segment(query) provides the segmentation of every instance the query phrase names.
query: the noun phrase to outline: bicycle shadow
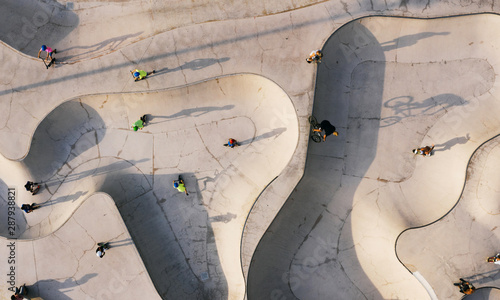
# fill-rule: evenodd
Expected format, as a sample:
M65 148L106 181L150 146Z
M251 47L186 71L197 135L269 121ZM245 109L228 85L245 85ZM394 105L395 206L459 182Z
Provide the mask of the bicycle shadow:
M383 105L384 107L392 110L392 115L381 119L380 127L385 127L393 125L405 119L417 116L431 116L446 113L451 107L467 105L470 102L453 94L441 94L436 96L428 98L422 101L415 101L414 96L400 96L387 100Z

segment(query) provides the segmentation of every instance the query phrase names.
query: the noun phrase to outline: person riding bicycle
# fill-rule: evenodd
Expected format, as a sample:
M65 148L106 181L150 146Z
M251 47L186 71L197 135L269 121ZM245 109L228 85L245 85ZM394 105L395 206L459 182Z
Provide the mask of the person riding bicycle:
M173 187L176 188L179 192L183 192L187 195L189 195L184 183L184 182L180 176L179 176L178 180L174 180L173 183Z
M324 141L326 141L326 137L333 134L334 136L338 136L338 132L336 130L335 126L334 126L327 120L323 120L320 124L319 128L318 129L314 129L312 130L316 132L320 132L324 131L323 140Z
M35 191L36 187L38 187L38 183L35 183L31 181L27 181L27 182L24 187L25 187L25 189L33 194Z

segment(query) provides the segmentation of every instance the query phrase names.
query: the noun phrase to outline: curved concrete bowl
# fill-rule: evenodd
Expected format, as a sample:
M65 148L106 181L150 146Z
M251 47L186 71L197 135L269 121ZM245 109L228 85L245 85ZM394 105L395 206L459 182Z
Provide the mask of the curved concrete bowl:
M224 77L177 89L154 92L89 96L62 104L46 117L36 130L28 156L22 162L14 162L3 159L0 177L3 181L1 195L6 195L8 186L17 188L17 205L34 202L41 204L41 208L27 215L17 210L16 221L18 228L15 237L19 239L35 239L50 235L68 221L84 200L98 191L107 192L114 200L160 294L165 297L181 297L183 293L192 293L192 284L209 278L215 283L197 292L204 293L244 295L244 283L240 266L240 243L244 222L256 198L271 180L276 177L287 164L295 150L298 139L298 123L294 107L285 92L273 82L260 76L247 74ZM22 188L27 179L42 182L42 190L33 197ZM180 173L184 177L190 196L179 193L171 185ZM145 128L136 132L131 129L131 124L147 113L148 122ZM222 145L231 137L238 140L241 146L231 149ZM184 289L169 289L165 281L190 286ZM2 227L1 236L9 237L8 229ZM173 263L180 265L175 268L168 268ZM182 273L184 269L191 270L188 274Z

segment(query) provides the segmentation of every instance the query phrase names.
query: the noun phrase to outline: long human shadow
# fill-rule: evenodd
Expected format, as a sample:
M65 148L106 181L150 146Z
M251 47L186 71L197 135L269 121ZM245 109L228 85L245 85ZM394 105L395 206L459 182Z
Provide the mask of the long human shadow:
M351 60L353 53L346 53L342 47L347 44L356 49L357 39L361 35L366 39L377 41L370 31L356 20L345 25L331 36L323 47L324 58L318 69L313 111L317 118L331 120L337 124L345 124L348 128L344 139L319 144L309 143L304 176L289 197L259 242L250 264L247 281L247 291L248 299L296 299L295 291L311 291L317 288L314 282L327 282L332 293L319 296L325 298L347 299L382 298L371 281L363 272L358 261L350 261L350 266L342 266L340 247L355 243L349 229L343 228L350 215L352 204L342 202L353 202L355 187L336 199L336 190L340 187L341 177L349 178L349 185L357 186L374 159L380 121L384 80L385 64L365 64L359 65ZM326 232L315 232L314 239L338 241L342 239L344 245L333 244L307 247L308 253L301 255L307 258L296 262L296 256L302 245L310 236L311 232L322 218L325 211L332 201L341 203L335 214L343 224ZM352 102L345 98L344 87L337 88L344 76L350 77L355 73L358 78L352 81L355 86L350 87ZM369 50L373 60L385 61L382 47L375 43ZM365 86L373 87L369 100L353 93ZM340 155L338 143L344 143L345 148L352 147L341 152L347 154L346 160L332 159L331 155ZM350 109L344 109L345 115L339 113L339 107L344 107L348 103ZM361 110L365 102L369 102L370 110ZM353 74L345 74L345 70L350 68ZM317 253L328 253L318 259ZM369 296L362 294L370 290Z
M449 150L453 147L460 144L464 144L468 142L470 138L470 136L468 132L465 136L453 138L443 143L437 144L435 144L435 148L434 148L433 152L440 152Z
M14 1L4 0L0 0L0 6L2 10L2 16L0 19L0 40L8 44L13 48L30 56L36 56L43 42L48 46L53 46L63 39L79 25L79 18L73 11L67 10L65 6L55 0L43 1L19 0Z
M277 138L280 135L286 131L286 128L282 127L283 128L277 128L273 129L270 131L257 136L250 139L239 141L238 142L239 145L246 145L256 141L258 141L262 139L265 139L273 137Z
M91 273L85 275L81 278L77 280L74 278L68 278L61 282L55 279L51 280L40 280L30 285L25 285L28 289L28 296L32 299L38 297L45 299L70 300L73 299L65 294L67 292L80 285L83 285L93 278L99 275L95 273Z
M92 45L86 46L74 46L69 48L61 49L57 49L57 60L65 62L65 61L77 59L80 56L96 53L105 48L108 47L110 51L116 50L120 45L128 39L136 37L142 34L142 30L141 32L137 32L132 34L128 34L108 39ZM85 50L90 49L90 50L80 54L71 55L67 56L61 56L61 54L64 55L64 53L76 49L80 49Z
M382 51L388 51L393 50L411 46L416 44L419 40L431 37L438 35L449 35L451 32L441 32L437 33L433 32L419 32L421 33L412 34L400 37L397 38L391 41L384 42L380 44L382 47Z
M208 113L216 111L229 110L233 109L236 106L232 105L226 105L221 107L213 106L209 106L194 108L187 109L183 109L178 112L171 115L165 116L155 115L151 114L147 114L148 124L153 124L160 123L181 118L188 117L198 117ZM170 119L165 121L153 121L156 119Z
M225 57L223 58L216 59L212 58L206 58L196 59L189 62L187 62L175 68L169 69L168 67L162 69L156 70L155 74L150 77L155 76L162 74L179 71L181 70L190 69L194 71L202 69L218 63L222 63L227 61L231 59L229 57Z

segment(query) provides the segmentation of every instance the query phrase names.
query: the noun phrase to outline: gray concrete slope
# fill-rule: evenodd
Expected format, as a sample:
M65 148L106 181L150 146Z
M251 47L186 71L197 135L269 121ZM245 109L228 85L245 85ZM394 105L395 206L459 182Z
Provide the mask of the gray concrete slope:
M487 31L500 21L495 14L433 20L418 20L383 18L368 18L348 24L335 33L324 47L325 60L319 67L314 112L319 120L330 119L339 129L339 137L331 137L326 143L309 145L305 175L260 242L253 258L248 281L249 299L274 298L325 299L332 295L345 299L424 299L428 293L399 262L394 251L395 240L402 230L434 220L446 213L455 203L464 179L465 164L473 149L497 132L497 122L493 116L498 114L495 69L498 63L494 40L486 42L491 33ZM432 143L436 143L436 156L431 158L414 157L410 149ZM440 277L433 289L448 289L452 282ZM471 34L463 34L475 26L480 27Z

